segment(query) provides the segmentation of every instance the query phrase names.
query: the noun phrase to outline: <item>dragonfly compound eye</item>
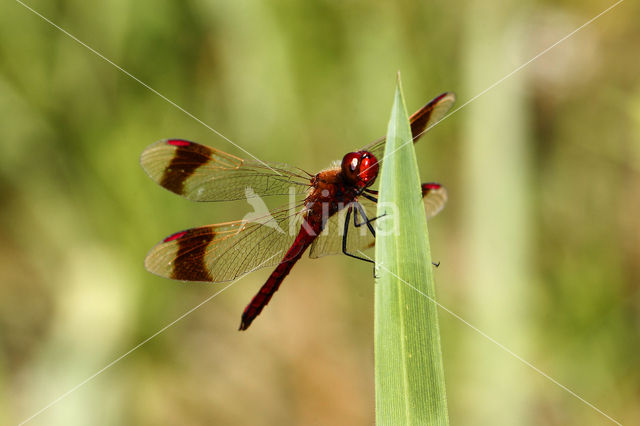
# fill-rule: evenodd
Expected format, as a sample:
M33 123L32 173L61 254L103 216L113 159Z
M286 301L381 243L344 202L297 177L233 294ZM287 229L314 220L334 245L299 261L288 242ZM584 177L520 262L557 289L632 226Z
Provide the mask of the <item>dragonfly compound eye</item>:
M379 167L377 160L371 153L365 152L362 156L360 162L360 170L358 174L360 180L364 182L368 185L372 184L375 179L378 175Z
M357 169L359 160L357 159L359 158L355 157L351 160L350 165L350 170L353 172Z
M360 164L361 158L361 154L357 152L352 152L345 155L342 161L342 166L341 166L343 173L347 176L349 180L354 181L358 179L358 172Z

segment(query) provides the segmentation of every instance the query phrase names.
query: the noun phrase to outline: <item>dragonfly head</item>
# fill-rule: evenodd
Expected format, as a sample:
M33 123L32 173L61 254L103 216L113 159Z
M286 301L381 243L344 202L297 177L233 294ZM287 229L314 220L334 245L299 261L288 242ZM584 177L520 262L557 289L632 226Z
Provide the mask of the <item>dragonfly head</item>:
M346 154L343 158L341 167L344 175L350 183L352 183L358 187L361 188L367 187L374 183L379 171L379 166L376 157L372 154L366 151L358 151Z

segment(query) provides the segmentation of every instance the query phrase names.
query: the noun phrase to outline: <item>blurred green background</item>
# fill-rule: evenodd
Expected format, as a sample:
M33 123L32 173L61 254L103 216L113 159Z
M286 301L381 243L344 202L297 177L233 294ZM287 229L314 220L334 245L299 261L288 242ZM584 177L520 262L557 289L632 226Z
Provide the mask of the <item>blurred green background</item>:
M640 424L640 55L640 6L628 0L440 123L416 146L423 178L445 184L450 192L447 208L430 222L432 254L441 265L436 272L438 302L623 424ZM0 9L0 424L15 424L26 419L221 289L221 285L182 284L150 275L143 268L144 255L158 240L179 229L241 218L251 208L246 202L193 204L153 184L137 163L141 151L159 138L184 137L245 157L242 152L18 3L7 0ZM27 4L262 160L291 163L313 173L386 132L397 70L401 70L410 113L442 91L456 91L459 107L614 3L601 1L400 2L328 1L125 1L33 0ZM247 276L31 420L34 425L204 424L325 425L373 424L373 282L370 265L342 256L300 261L270 305L248 332L237 332L241 311L271 271L266 269ZM598 425L612 422L444 310L439 313L451 424L462 425Z

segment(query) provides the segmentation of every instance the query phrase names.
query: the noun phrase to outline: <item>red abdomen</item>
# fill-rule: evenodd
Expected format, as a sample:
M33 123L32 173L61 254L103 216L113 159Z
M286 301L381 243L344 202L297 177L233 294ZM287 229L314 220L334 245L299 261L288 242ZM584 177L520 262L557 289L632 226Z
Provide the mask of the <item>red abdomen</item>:
M321 230L321 228L311 234L307 231L305 226L302 226L294 242L280 263L244 310L239 330L246 330L269 302L274 294L278 289L283 280L289 273L295 264L302 256Z

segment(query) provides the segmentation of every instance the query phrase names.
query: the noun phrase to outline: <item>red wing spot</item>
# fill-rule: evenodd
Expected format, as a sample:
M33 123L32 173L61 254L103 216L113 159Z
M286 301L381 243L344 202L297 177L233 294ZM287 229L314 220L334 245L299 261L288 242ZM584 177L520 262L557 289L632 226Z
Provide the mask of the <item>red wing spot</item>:
M180 231L182 232L178 232L169 236L163 240L164 243L176 240L184 236L187 232L188 231Z
M428 184L423 184L423 189L437 189L441 188L441 185L436 183L426 183Z
M175 146L188 146L192 143L191 142L183 140L171 140L167 141L167 144Z

